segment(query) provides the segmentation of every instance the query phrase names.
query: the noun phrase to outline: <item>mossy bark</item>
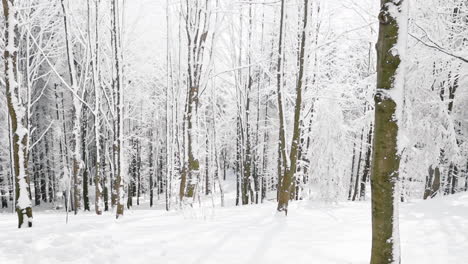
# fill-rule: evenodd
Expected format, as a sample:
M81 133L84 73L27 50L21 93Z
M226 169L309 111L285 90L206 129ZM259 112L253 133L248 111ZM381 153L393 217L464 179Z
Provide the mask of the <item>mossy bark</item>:
M396 105L392 100L383 100L380 98L376 98L376 115L373 163L371 180L372 196L372 251L371 264L376 264L395 263L394 248L396 245L394 239L394 212L396 209L393 204L397 195L395 189L398 178L399 163L400 159L396 150L396 136L398 132L398 127L396 122L392 121Z
M375 122L373 152L373 160L371 172L372 202L372 245L371 264L400 263L399 247L397 203L399 196L397 189L400 159L397 140L399 128L396 116L397 112L397 100L390 91L402 87L397 87L396 79L401 62L400 54L402 50L395 50L399 38L402 28L398 21L403 21L402 9L406 3L400 0L382 0L379 18L380 24L377 48L377 92L375 96Z

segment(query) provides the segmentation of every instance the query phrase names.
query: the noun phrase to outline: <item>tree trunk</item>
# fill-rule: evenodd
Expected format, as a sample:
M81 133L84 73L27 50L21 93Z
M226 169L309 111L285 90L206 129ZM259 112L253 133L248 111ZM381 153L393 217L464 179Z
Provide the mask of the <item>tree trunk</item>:
M267 127L268 117L269 119L268 110L269 100L269 96L268 96L265 103L265 115L264 126L263 147L263 158L261 182L261 202L263 203L264 199L266 198L267 188L267 180L266 175L267 177L268 158L268 154L267 147L269 139L269 135Z
M25 126L27 118L25 107L22 102L21 97L22 90L20 86L20 82L17 69L18 61L18 52L20 35L18 21L19 18L15 0L2 0L5 22L5 31L4 36L5 42L4 59L6 96L9 116L11 121L11 126L10 135L12 135L12 158L11 162L14 169L16 210L18 218L18 227L21 228L27 226L32 228L32 209L31 205L28 169L28 151L27 146L29 131Z
M95 43L94 52L92 56L92 82L94 91L94 133L96 154L95 155L95 173L94 177L95 191L95 211L97 215L101 215L103 210L103 195L101 167L101 148L100 140L101 142L100 131L100 99L99 92L101 83L99 78L100 74L100 54L99 50L100 48L99 44L100 40L99 35L99 1L95 0L95 8L94 27L95 25L94 38ZM88 12L88 36L89 48L92 53L93 50L91 32L91 9L90 0L87 0Z
M285 1L281 0L280 21L279 39L278 46L277 78L277 97L279 120L279 127L278 154L278 182L277 191L278 207L278 211L282 210L287 209L287 203L290 199L285 197L290 195L288 193L283 195L283 199L284 200L280 201L281 197L281 189L283 185L282 181L284 176L283 173L286 174L288 165L287 163L286 150L286 142L283 106L282 89L283 83L283 32L285 12ZM286 192L288 192L288 186L286 186ZM285 198L288 201L284 201ZM280 203L282 208L280 208Z
M400 55L404 54L406 46L405 42L407 31L408 0L381 0L381 10L379 16L379 36L377 46L377 92L375 96L375 123L373 153L373 162L371 171L372 201L372 243L371 264L400 263L400 255L398 221L398 205L400 197L398 188L400 155L397 142L398 132L399 113L397 107L401 107L402 102L396 95L403 95L404 83L404 73Z
M297 168L297 162L301 135L300 126L302 103L302 92L304 80L305 64L305 48L306 44L308 13L308 0L304 0L304 10L303 25L300 49L300 53L298 58L299 62L299 72L296 87L296 95L294 119L293 132L289 161L287 164L286 157L283 158L284 162L284 175L281 182L279 198L277 209L279 212L284 211L287 216L288 205L291 195L291 190L293 181ZM285 143L285 138L284 117L282 107L280 86L278 86L278 98L280 113L280 126L282 131L280 134L282 149L281 154L286 156ZM283 30L284 8L284 0L282 0L282 13L280 34L281 35ZM280 51L279 53L281 57L282 36L280 35ZM281 61L279 64L278 70L281 70ZM281 77L279 77L277 81L281 81Z
M373 128L372 123L371 123L368 135L365 160L363 175L362 177L360 191L360 200L365 200L366 196L366 188L369 177L371 166L372 143L372 136Z
M73 135L73 165L72 169L73 175L73 190L74 210L76 215L81 205L81 187L82 181L80 173L82 164L80 148L80 126L81 104L76 96L78 93L78 88L77 77L73 52L73 48L70 29L68 13L68 8L65 3L65 0L61 0L61 4L63 13L65 37L66 50L69 74L70 78L70 87L72 88L73 110L74 114Z
M141 204L140 203L141 189L141 147L140 140L137 140L137 186L136 184L137 191L136 193L137 197L137 205Z
M115 160L114 164L116 172L114 186L115 196L117 209L116 210L116 218L123 216L125 203L124 196L125 196L124 189L124 180L122 164L123 162L123 108L124 104L123 99L123 72L120 30L120 24L118 6L118 0L112 0L111 5L111 37L113 46L114 68L114 78L116 101L116 121L114 134L116 135L116 139L113 148Z
M364 129L362 129L361 136L360 144L360 148L358 158L356 174L356 177L354 189L354 193L352 199L352 201L355 201L358 196L361 178L360 177L360 171L362 159L362 154L364 135Z
M148 164L149 174L148 176L149 180L149 184L148 188L150 193L150 207L154 206L153 205L154 193L154 185L153 181L154 177L154 167L153 163L154 163L153 159L154 155L153 136L153 127L151 127L149 133L150 144L149 145L149 153Z
M348 200L351 200L352 198L353 184L354 174L354 170L356 154L356 142L354 142L353 146L353 151L351 167L350 183L349 188L348 196ZM356 134L354 137L354 141L356 140Z
M89 188L88 159L89 157L87 151L87 137L88 131L87 116L86 111L82 111L83 113L83 120L81 125L82 127L81 129L82 157L84 161L82 170L83 172L82 176L83 182L82 180L83 186L82 185L83 194L83 205L84 211L90 211L89 198Z
M187 85L186 117L187 127L187 158L185 163L187 168L186 172L182 174L181 187L180 185L181 202L184 197L190 198L194 198L199 183L200 171L200 162L198 158L199 151L198 140L198 116L199 96L201 79L203 72L203 64L205 53L206 42L209 31L210 18L210 1L196 2L185 0L185 31L187 38L187 76L188 80Z

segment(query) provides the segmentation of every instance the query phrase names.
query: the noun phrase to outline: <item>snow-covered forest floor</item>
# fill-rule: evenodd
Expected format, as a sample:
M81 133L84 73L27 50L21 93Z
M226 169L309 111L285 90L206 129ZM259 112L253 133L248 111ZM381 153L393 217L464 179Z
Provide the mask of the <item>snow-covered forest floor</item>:
M320 264L369 263L371 240L371 217L370 202L350 202L331 205L312 201L292 202L288 217L275 215L276 202L269 202L259 205L239 207L211 208L211 205L197 209L167 212L158 207L150 209L145 204L128 212L124 218L117 221L114 214L108 213L98 218L93 212L70 216L69 223L65 224L65 213L48 210L35 211L35 227L31 229L16 229L17 219L15 214L0 213L0 263L32 263L36 264L69 263L165 263L224 263L266 263L296 263ZM467 263L468 253L466 246L468 239L468 193L426 201L417 201L401 204L400 226L401 230L402 263L460 264Z

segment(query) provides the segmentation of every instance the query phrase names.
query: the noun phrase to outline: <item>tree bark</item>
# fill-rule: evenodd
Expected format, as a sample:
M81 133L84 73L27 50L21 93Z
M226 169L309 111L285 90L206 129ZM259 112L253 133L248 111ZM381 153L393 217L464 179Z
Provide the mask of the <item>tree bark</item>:
M369 177L371 166L372 143L372 137L373 127L372 122L369 129L368 135L365 160L363 175L362 177L360 191L360 200L365 200L366 196L366 188Z
M187 170L182 175L180 190L181 200L185 197L190 198L194 198L195 194L200 179L200 162L198 158L198 127L198 118L199 96L201 81L203 70L206 43L209 31L210 17L210 1L195 2L187 0L185 2L185 28L187 39L187 75L188 79L187 86L188 90L187 94L186 109L187 133L187 158L186 163Z
M16 210L18 218L18 229L26 226L31 227L33 218L31 205L28 169L28 151L27 146L29 131L25 126L27 118L26 114L27 112L21 98L22 91L18 74L18 59L19 39L20 37L18 19L19 18L15 0L2 0L5 23L5 47L4 54L5 82L8 111L11 122L11 126L10 135L12 135L12 158L11 162L14 169Z
M400 263L400 255L398 221L398 205L400 197L398 188L400 155L397 142L399 126L398 111L401 103L398 97L403 95L404 84L403 67L401 63L401 54L405 52L406 45L400 37L406 38L408 0L381 0L381 10L379 16L379 36L377 46L377 92L375 96L375 122L371 184L372 188L372 241L371 264L390 264Z
M297 168L297 163L301 133L300 126L302 103L302 92L304 80L305 64L305 51L307 31L308 11L309 6L308 4L308 0L304 0L304 10L303 25L300 49L300 53L298 58L299 62L299 72L296 87L296 96L294 118L293 133L289 161L289 165L286 160L284 117L282 107L281 92L280 85L278 85L278 98L280 113L280 126L281 130L280 137L282 151L280 155L284 155L283 161L284 165L284 174L281 183L278 204L277 210L280 212L284 211L287 216L287 213L289 200L291 199L291 190L293 181ZM284 0L282 2L280 34L281 35L283 30L284 8ZM281 55L282 36L280 35L280 43L279 54ZM278 63L278 70L280 70L281 63ZM281 81L281 77L279 77L277 81Z
M73 90L72 96L74 117L73 132L73 165L72 169L73 177L73 189L74 211L76 215L81 205L81 191L82 179L80 174L82 165L80 146L80 126L81 104L76 96L78 93L78 82L73 51L73 46L71 36L68 13L68 8L65 3L65 0L61 0L61 4L63 13L65 37L66 50L69 74L70 78L70 86Z
M114 185L115 197L117 209L116 210L116 218L123 216L125 203L124 196L125 196L124 189L124 179L122 167L123 159L123 108L124 104L123 89L123 72L120 30L120 24L118 8L118 0L112 0L111 5L111 35L113 47L114 69L114 84L116 99L116 121L114 134L116 139L113 148L115 160L114 163L116 175Z
M363 144L364 136L364 129L362 129L360 142L360 148L358 158L356 173L356 179L354 189L354 193L352 199L352 201L355 201L358 196L360 184L361 183L360 172L361 165L362 159Z

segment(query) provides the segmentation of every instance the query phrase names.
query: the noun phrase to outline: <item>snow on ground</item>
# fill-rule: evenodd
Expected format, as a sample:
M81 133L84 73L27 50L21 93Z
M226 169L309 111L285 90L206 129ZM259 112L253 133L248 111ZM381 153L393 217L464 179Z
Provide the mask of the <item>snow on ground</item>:
M133 263L211 263L215 264L262 263L328 264L369 263L371 240L370 202L339 203L334 205L305 201L291 204L289 217L275 215L275 203L271 202L260 205L211 209L207 207L185 212L168 212L158 209L146 209L127 211L125 217L117 222L111 214L96 216L92 213L81 213L77 216L70 216L69 224L65 224L65 214L51 211L36 212L32 229L16 229L16 216L6 213L0 214L0 264L19 263L49 264L58 263ZM468 255L466 248L468 240L468 193L429 201L418 201L401 205L401 225L402 263L461 264L467 263Z

